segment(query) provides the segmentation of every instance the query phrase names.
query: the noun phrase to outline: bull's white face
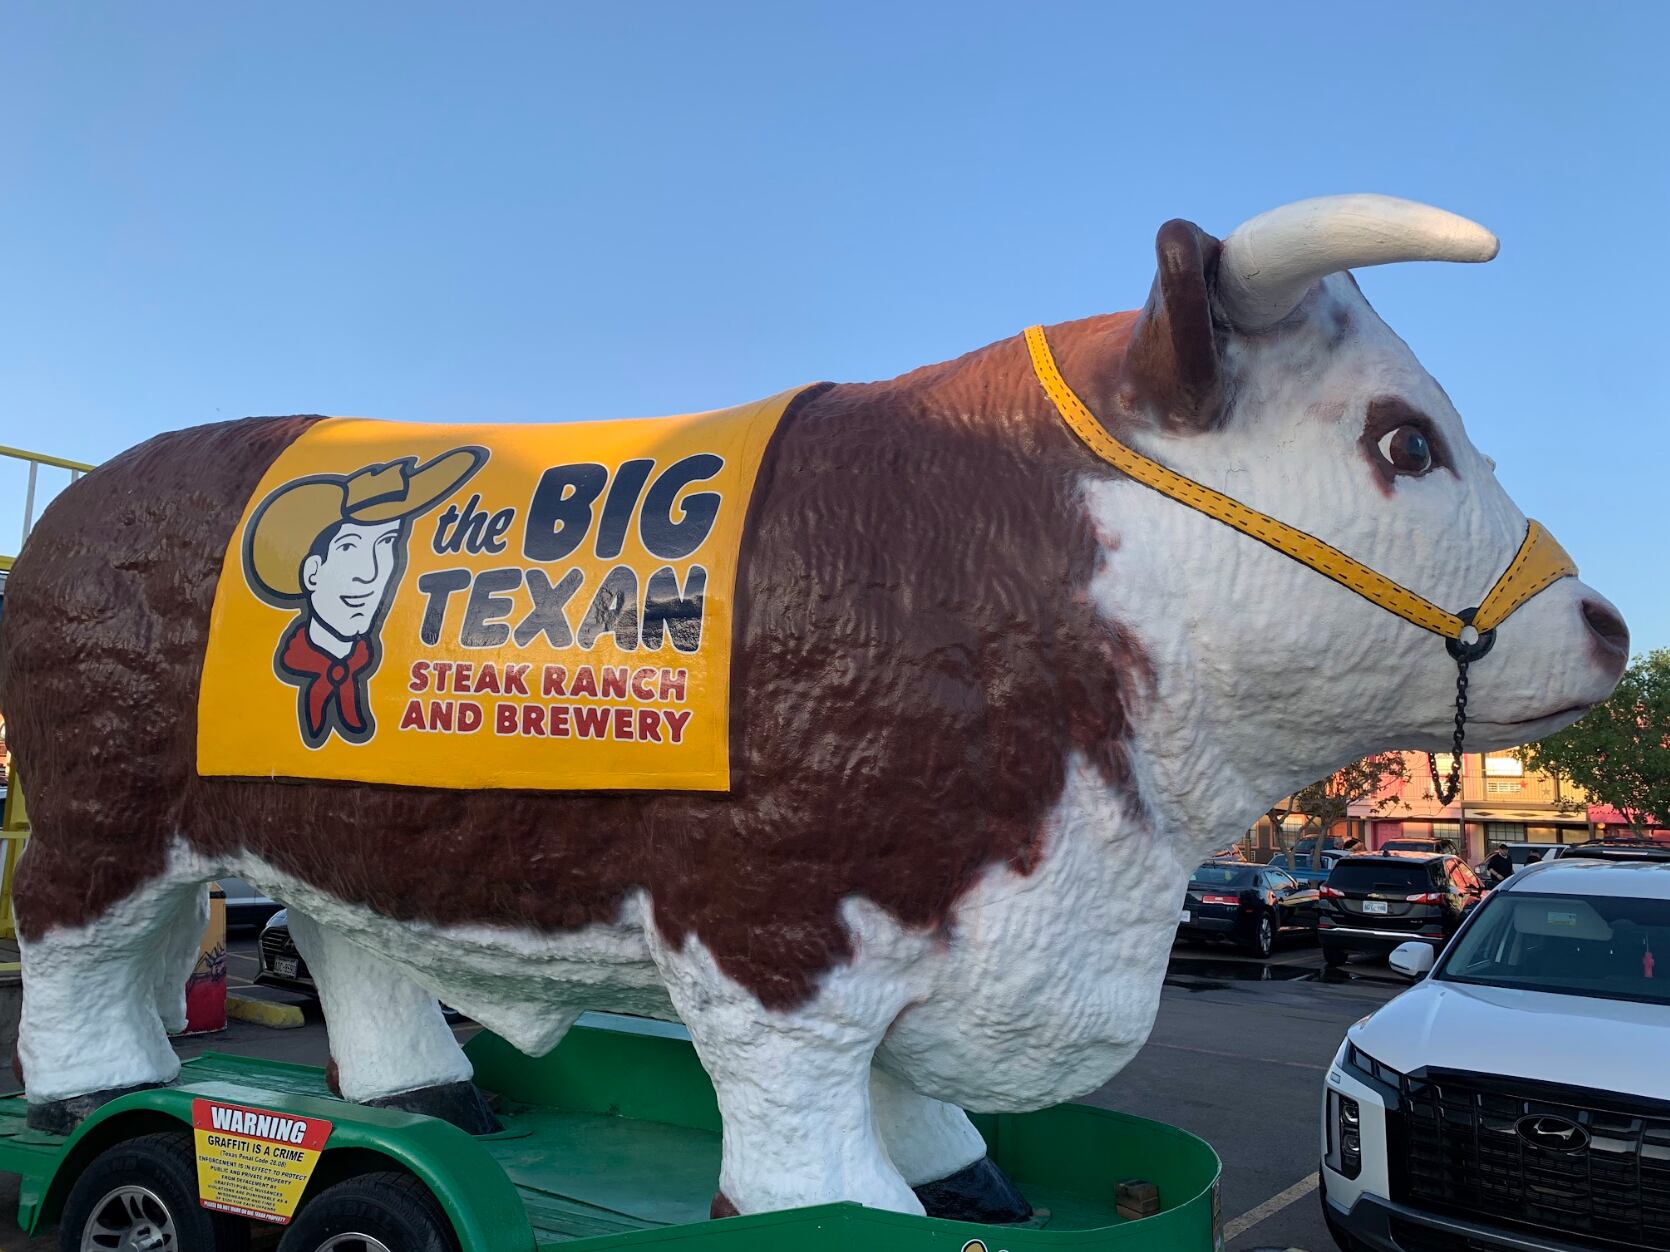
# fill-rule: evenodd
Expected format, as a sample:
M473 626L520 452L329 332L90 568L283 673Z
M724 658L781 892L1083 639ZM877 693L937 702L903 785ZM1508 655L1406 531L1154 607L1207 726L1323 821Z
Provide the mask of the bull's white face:
M1235 814L1218 815L1232 827L1267 802L1369 752L1398 748L1447 750L1451 741L1456 669L1441 640L1239 533L1134 482L1090 483L1086 496L1104 541L1105 561L1093 590L1102 609L1136 635L1153 660L1158 691L1139 717L1139 751L1151 795L1184 797L1213 777L1218 788L1248 787ZM1136 446L1168 466L1315 535L1451 612L1478 605L1526 536L1526 517L1497 482L1492 462L1473 446L1445 392L1370 307L1349 275L1337 274L1319 282L1293 318L1259 335L1232 335L1223 358L1230 399L1225 422L1209 434L1133 436ZM1471 668L1466 750L1494 750L1535 739L1568 723L1611 692L1627 659L1627 637L1611 604L1577 578L1565 578L1539 593L1501 624L1493 650ZM1421 473L1421 440L1423 436L1433 463Z

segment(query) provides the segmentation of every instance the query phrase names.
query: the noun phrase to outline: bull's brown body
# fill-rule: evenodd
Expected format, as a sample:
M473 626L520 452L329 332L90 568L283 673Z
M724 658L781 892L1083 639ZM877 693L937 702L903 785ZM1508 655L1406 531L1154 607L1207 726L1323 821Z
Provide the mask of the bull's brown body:
M768 450L749 511L737 592L731 794L719 795L516 792L199 778L195 771L198 685L219 571L231 534L265 469L315 418L252 419L162 435L90 473L48 508L14 570L0 630L0 700L36 827L16 893L26 938L97 916L162 869L170 843L181 838L212 859L240 848L330 894L395 918L560 932L615 918L628 892L646 889L663 934L697 934L729 974L773 1007L803 1002L818 975L849 954L839 902L862 895L913 927L941 926L983 866L1006 862L1025 872L1075 747L1122 780L1126 685L1139 661L1084 595L1099 550L1076 496L1082 475L1107 472L1064 429L1038 389L1019 340L887 383L816 388L795 402ZM1051 331L1069 380L1105 413L1134 317L1120 314Z

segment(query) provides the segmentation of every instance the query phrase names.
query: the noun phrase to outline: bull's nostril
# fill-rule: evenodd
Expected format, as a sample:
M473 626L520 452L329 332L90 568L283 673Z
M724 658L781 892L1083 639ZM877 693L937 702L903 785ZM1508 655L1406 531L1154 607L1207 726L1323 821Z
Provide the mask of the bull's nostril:
M1609 651L1619 655L1628 655L1629 633L1625 623L1609 608L1596 602L1586 600L1580 605L1584 619L1596 639Z

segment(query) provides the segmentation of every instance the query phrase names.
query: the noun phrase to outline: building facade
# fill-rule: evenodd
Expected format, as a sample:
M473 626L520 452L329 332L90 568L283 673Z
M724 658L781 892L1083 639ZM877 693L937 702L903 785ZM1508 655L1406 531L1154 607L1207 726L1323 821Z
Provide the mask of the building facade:
M1502 843L1583 843L1606 834L1606 822L1592 820L1588 798L1582 791L1547 774L1528 769L1511 751L1463 755L1460 791L1450 805L1440 805L1425 753L1405 753L1406 775L1391 805L1372 810L1369 804L1354 806L1366 846L1372 849L1393 838L1423 836L1447 838L1474 864ZM1452 757L1442 753L1435 758L1440 778L1447 778Z
M1374 802L1350 805L1349 816L1328 833L1346 846L1374 850L1395 838L1432 837L1449 840L1474 865L1500 843L1572 844L1630 832L1627 820L1613 808L1592 804L1582 790L1544 773L1528 769L1511 751L1463 755L1460 791L1450 805L1440 805L1425 753L1404 753L1406 778ZM1241 848L1251 859L1265 861L1285 843L1291 847L1303 835L1304 817L1293 813L1284 819L1285 832L1277 832L1268 816L1253 826ZM1447 778L1451 757L1438 753L1436 762L1440 778ZM1654 830L1650 835L1670 843L1670 831Z

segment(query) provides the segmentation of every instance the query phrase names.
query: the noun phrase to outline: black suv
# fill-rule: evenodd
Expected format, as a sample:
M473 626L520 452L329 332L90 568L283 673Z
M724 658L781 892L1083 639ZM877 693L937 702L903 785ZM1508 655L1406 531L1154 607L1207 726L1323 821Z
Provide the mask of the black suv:
M1341 966L1352 953L1386 954L1403 942L1423 939L1441 948L1487 891L1462 858L1447 854L1420 856L1405 854L1356 855L1338 861L1320 891L1318 933L1326 965Z

